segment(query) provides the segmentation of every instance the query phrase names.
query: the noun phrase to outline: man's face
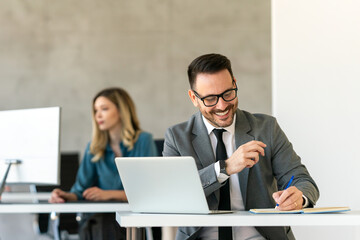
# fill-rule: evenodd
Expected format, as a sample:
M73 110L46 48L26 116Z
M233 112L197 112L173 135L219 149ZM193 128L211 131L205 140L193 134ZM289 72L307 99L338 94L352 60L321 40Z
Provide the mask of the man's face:
M216 105L211 107L206 107L202 101L195 94L192 90L189 90L188 94L195 107L198 107L203 116L215 127L227 127L231 125L233 121L236 110L238 106L238 99L237 97L233 100L229 102L224 101L220 96ZM226 91L235 88L235 85L231 76L228 70L225 69L215 73L210 74L206 73L201 73L196 76L196 79L194 89L198 94L202 98L211 95L216 95L221 94Z

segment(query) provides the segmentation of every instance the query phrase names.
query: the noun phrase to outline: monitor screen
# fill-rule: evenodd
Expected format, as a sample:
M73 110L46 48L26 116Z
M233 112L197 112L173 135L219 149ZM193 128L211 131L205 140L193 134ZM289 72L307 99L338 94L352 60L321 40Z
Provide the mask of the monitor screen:
M60 183L59 176L60 166L59 156L60 134L60 107L49 107L47 108L40 108L16 110L0 111L0 179L4 176L8 165L6 159L17 159L21 160L21 164L12 164L6 182L8 184L14 183L27 184L35 184L39 185L46 184L52 184L56 185Z

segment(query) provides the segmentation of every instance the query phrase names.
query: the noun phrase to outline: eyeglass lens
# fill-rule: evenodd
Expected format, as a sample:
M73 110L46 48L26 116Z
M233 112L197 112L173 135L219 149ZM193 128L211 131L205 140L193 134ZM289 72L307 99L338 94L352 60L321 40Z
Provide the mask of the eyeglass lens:
M217 104L219 97L221 97L226 101L230 101L236 98L236 89L232 89L223 93L219 96L209 96L202 99L206 107L207 106L212 106Z

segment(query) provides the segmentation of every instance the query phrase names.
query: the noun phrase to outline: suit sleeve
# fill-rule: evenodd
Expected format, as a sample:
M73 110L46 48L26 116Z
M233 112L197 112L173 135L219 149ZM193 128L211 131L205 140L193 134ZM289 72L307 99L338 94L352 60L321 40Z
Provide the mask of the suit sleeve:
M301 159L295 152L291 143L287 138L275 119L274 119L273 123L272 132L272 161L273 172L275 177L277 180L279 189L284 189L286 186L291 176L295 176L293 183L293 186L295 186L308 198L310 207L314 206L316 202L319 197L319 191L317 186L314 180L313 180L305 166L301 163Z

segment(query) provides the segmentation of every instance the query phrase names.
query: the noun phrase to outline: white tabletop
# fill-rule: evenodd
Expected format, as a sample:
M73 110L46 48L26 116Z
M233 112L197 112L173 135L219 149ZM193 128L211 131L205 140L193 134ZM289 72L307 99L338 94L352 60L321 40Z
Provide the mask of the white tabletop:
M129 211L129 207L127 203L111 202L95 202L91 203L87 202L86 203L78 202L72 202L60 204L51 204L46 202L44 203L0 203L0 214L5 213L49 213L53 212L64 213L68 213L83 212L81 213L90 212L114 212Z
M30 202L39 200L47 200L50 198L51 194L50 192L41 192L37 193L23 192L4 192L1 197L1 202Z
M50 196L50 193L38 193L34 194L26 193L3 193L0 205L0 214L7 213L48 213L55 212L59 213L92 212L105 212L130 211L128 203L114 202L71 202L60 204L54 204L46 203Z
M354 211L338 213L314 214L255 214L245 211L240 211L229 214L215 214L211 215L189 214L143 214L127 212L116 212L116 219L122 227L143 227L166 226L356 226L360 226L360 211Z

